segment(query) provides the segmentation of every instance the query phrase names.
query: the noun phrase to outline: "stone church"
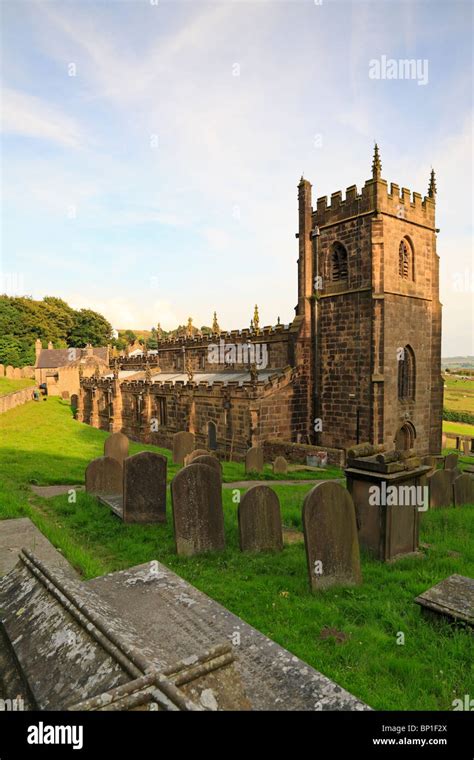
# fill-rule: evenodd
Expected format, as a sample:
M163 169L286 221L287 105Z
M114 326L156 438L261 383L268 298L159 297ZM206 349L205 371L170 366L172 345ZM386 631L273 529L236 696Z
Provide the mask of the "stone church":
M214 450L223 457L240 459L250 445L261 444L270 460L278 452L295 461L304 461L307 454L327 450L330 462L343 463L347 447L367 441L401 449L414 448L419 454L440 453L443 393L441 374L441 305L439 301L439 260L436 252L435 179L433 170L426 197L391 183L390 188L381 176L381 161L376 144L371 175L359 193L355 184L347 188L344 199L340 191L319 198L313 208L311 183L302 177L298 187L298 298L293 320L288 324L260 327L257 309L249 329L221 332L215 318L211 335L202 335L191 328L178 338L160 340L157 352L113 359L108 374L81 379L77 418L102 429L123 432L135 439L170 447L173 434L184 429L195 433L197 446Z

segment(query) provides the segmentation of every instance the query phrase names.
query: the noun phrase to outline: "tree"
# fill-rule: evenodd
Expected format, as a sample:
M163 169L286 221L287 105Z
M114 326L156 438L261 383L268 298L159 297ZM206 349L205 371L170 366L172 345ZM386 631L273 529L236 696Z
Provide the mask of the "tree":
M69 345L77 347L83 347L90 343L95 346L104 346L111 342L112 338L112 327L105 317L90 309L82 309L74 314L74 323L70 335Z

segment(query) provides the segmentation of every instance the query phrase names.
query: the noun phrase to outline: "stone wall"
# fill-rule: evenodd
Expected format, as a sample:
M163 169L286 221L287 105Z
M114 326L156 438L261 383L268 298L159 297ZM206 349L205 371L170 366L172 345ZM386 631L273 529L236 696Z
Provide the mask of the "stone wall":
M30 387L16 391L0 397L0 414L10 410L29 401L33 400L33 391L38 389L35 385Z
M273 462L277 456L283 456L289 462L296 464L306 464L306 456L314 456L323 451L327 452L328 456L328 463L342 468L345 464L345 451L342 449L334 449L322 446L315 446L303 444L283 442L284 441L268 439L263 442L264 458L265 462Z

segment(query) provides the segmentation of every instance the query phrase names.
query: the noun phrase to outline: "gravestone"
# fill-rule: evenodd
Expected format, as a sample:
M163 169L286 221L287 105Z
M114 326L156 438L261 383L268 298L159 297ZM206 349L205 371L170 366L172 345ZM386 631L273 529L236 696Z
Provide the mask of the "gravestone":
M276 474L282 474L287 473L288 469L288 464L285 458L281 456L277 456L273 464L273 472Z
M123 489L123 482L122 469L119 463L113 458L105 456L92 460L86 468L85 477L85 484L86 492L94 494L121 494Z
M123 465L123 522L145 523L160 522L166 522L166 496L167 474L167 458L154 452L144 451L124 459Z
M203 449L196 449L186 456L184 462L185 466L186 466L192 463L197 457L202 456L206 456L210 455L210 451Z
M223 550L225 546L224 521L223 514L221 480L216 470L205 464L192 463L177 473L171 484L171 489L175 544L178 555L189 556L206 552Z
M458 454L456 453L451 453L447 455L446 456L444 462L444 469L447 470L454 469L457 467L458 461Z
M104 442L104 455L116 459L123 467L123 462L129 455L129 440L126 435L120 432L117 432L110 435Z
M10 379L13 378L14 374L13 376L14 369L13 366L9 365L6 368L5 373L5 377Z
M282 529L279 499L277 495L270 487L263 485L258 485L251 488L246 492L238 506L238 517L240 544L241 551L261 552L266 551L281 551L283 547Z
M316 485L306 496L303 504L302 518L310 586L313 591L323 589L333 585L346 584L360 584L362 580L361 574L359 548L354 504L348 491L338 483L328 481Z
M77 394L73 394L72 393L70 402L71 404L71 408L76 409L78 408L78 396Z
M438 470L428 477L429 494L430 500L430 508L434 508L449 507L453 506L453 496L452 475L450 471L446 470Z
M259 447L252 447L247 451L245 459L245 472L262 472L264 463L263 458L263 450Z
M222 481L222 468L221 464L217 458L213 456L208 454L209 455L202 455L195 458L192 463L200 464L204 464L209 466L215 470L218 474Z
M0 364L0 377L4 377L5 375L5 368L3 364Z
M469 505L474 505L474 480L468 473L463 473L453 480L453 486L454 506L456 507L468 504Z
M21 379L22 377L21 369L17 367L18 368L14 368L12 377L15 379Z
M173 437L173 463L183 465L185 457L193 451L195 443L195 435L186 431L177 432Z
M432 474L436 471L436 460L434 456L430 455L421 458L421 464L430 467L430 470L425 474L428 476Z
M69 392L70 391L62 391L61 394L62 399L64 400L68 400L70 395Z
M414 602L421 606L423 611L431 616L436 615L441 616L457 623L465 623L474 626L474 579L454 574L416 597Z
M470 456L471 445L471 441L468 439L464 439L463 442L463 452L465 456Z

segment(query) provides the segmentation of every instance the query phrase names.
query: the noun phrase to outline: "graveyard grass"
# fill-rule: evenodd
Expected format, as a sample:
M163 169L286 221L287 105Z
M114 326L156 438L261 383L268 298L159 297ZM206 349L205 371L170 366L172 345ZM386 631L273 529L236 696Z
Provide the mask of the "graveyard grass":
M86 578L157 559L375 709L391 710L452 710L452 701L472 692L474 637L467 631L440 621L427 621L413 601L417 595L454 572L474 578L474 505L457 509L444 509L422 514L421 538L424 557L406 558L390 565L362 557L363 586L336 588L314 595L309 593L304 548L301 542L286 545L282 554L249 555L240 553L233 489L223 490L227 547L224 553L188 558L175 556L169 495L167 525L124 525L90 495L77 491L75 504L66 495L47 500L37 497L30 491L30 484L83 483L85 467L92 458L101 455L105 433L73 420L67 402L50 397L46 402L32 402L1 415L0 470L0 518L28 516ZM280 485L276 482L272 485L280 498L284 526L301 531L301 505L311 484ZM245 480L242 464L224 464L225 479ZM131 452L154 448L132 443ZM461 466L474 461L466 457L461 457ZM170 463L170 476L180 468ZM403 633L406 642L399 646L397 642Z
M28 387L36 385L34 380L25 378L17 379L2 377L0 377L0 397Z

